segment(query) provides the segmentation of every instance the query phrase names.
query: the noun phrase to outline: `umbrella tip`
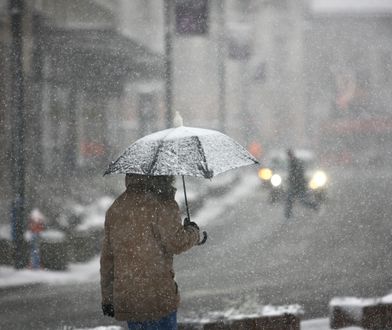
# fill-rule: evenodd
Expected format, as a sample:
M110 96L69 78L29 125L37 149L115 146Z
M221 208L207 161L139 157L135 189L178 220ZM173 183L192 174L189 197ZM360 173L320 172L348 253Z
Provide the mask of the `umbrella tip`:
M176 110L175 116L173 120L173 125L174 127L178 127L183 126L183 120L179 112L177 111Z

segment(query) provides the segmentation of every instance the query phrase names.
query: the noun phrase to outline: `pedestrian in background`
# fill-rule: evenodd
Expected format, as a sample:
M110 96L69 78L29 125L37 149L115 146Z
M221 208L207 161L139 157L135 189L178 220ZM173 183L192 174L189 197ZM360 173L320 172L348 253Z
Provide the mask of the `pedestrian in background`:
M126 174L126 191L117 198L107 212L105 222L105 232L101 256L101 277L102 307L104 315L110 316L122 321L127 321L129 329L177 329L177 311L180 299L177 285L174 279L173 256L189 249L198 243L200 238L198 226L193 222L188 222L182 226L179 208L174 198L175 192L173 185L174 177L170 176L146 176L134 174Z
M308 193L307 182L305 176L305 172L304 167L300 159L295 156L292 149L287 149L288 165L288 184L286 200L285 209L285 216L288 220L292 215L292 211L295 200L297 199L304 205L313 209L317 209L318 205L316 202L311 200Z

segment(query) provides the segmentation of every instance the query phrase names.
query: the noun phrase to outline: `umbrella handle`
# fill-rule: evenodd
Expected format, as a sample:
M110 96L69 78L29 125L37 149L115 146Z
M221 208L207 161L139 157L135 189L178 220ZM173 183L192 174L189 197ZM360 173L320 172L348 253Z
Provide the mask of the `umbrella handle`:
M205 242L207 241L208 236L206 231L203 231L203 238L198 244L198 245L202 245L206 243Z
M182 175L183 186L184 192L185 201L187 216L188 217L184 219L184 225L187 225L191 222L187 198L186 189L184 175ZM206 231L203 231L203 239L197 244L200 245L204 245L207 240L207 238L208 236Z

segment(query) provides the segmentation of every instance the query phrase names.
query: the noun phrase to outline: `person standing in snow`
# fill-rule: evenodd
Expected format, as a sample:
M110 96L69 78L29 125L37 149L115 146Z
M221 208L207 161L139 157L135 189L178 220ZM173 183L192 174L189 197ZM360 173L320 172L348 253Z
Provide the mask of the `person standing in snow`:
M173 256L181 253L198 244L200 237L198 226L193 222L187 222L182 226L179 208L174 198L175 192L173 185L174 177L170 176L148 176L133 174L127 174L125 179L126 183L126 191L118 197L107 211L105 221L105 230L100 262L102 305L103 314L128 323L128 329L177 329L177 311L180 299L177 285L174 279Z
M288 163L288 186L286 199L285 210L285 216L287 219L291 217L292 213L293 205L296 199L300 199L301 203L310 208L317 209L318 207L317 203L310 200L307 191L307 183L305 177L305 171L302 163L294 154L292 149L287 149Z

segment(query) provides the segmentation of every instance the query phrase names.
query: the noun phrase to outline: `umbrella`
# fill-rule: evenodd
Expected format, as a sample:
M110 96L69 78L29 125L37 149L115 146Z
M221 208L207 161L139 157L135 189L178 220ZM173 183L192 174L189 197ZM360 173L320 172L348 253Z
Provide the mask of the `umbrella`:
M215 130L192 127L178 126L178 127L162 130L148 135L141 138L129 146L118 159L111 163L104 174L120 173L125 174L131 173L136 174L159 176L159 175L182 176L187 214L187 221L190 221L190 217L186 193L185 182L184 176L189 176L209 178L232 169L259 163L247 150L234 140L228 136ZM202 242L205 242L207 236L204 231L204 238Z

